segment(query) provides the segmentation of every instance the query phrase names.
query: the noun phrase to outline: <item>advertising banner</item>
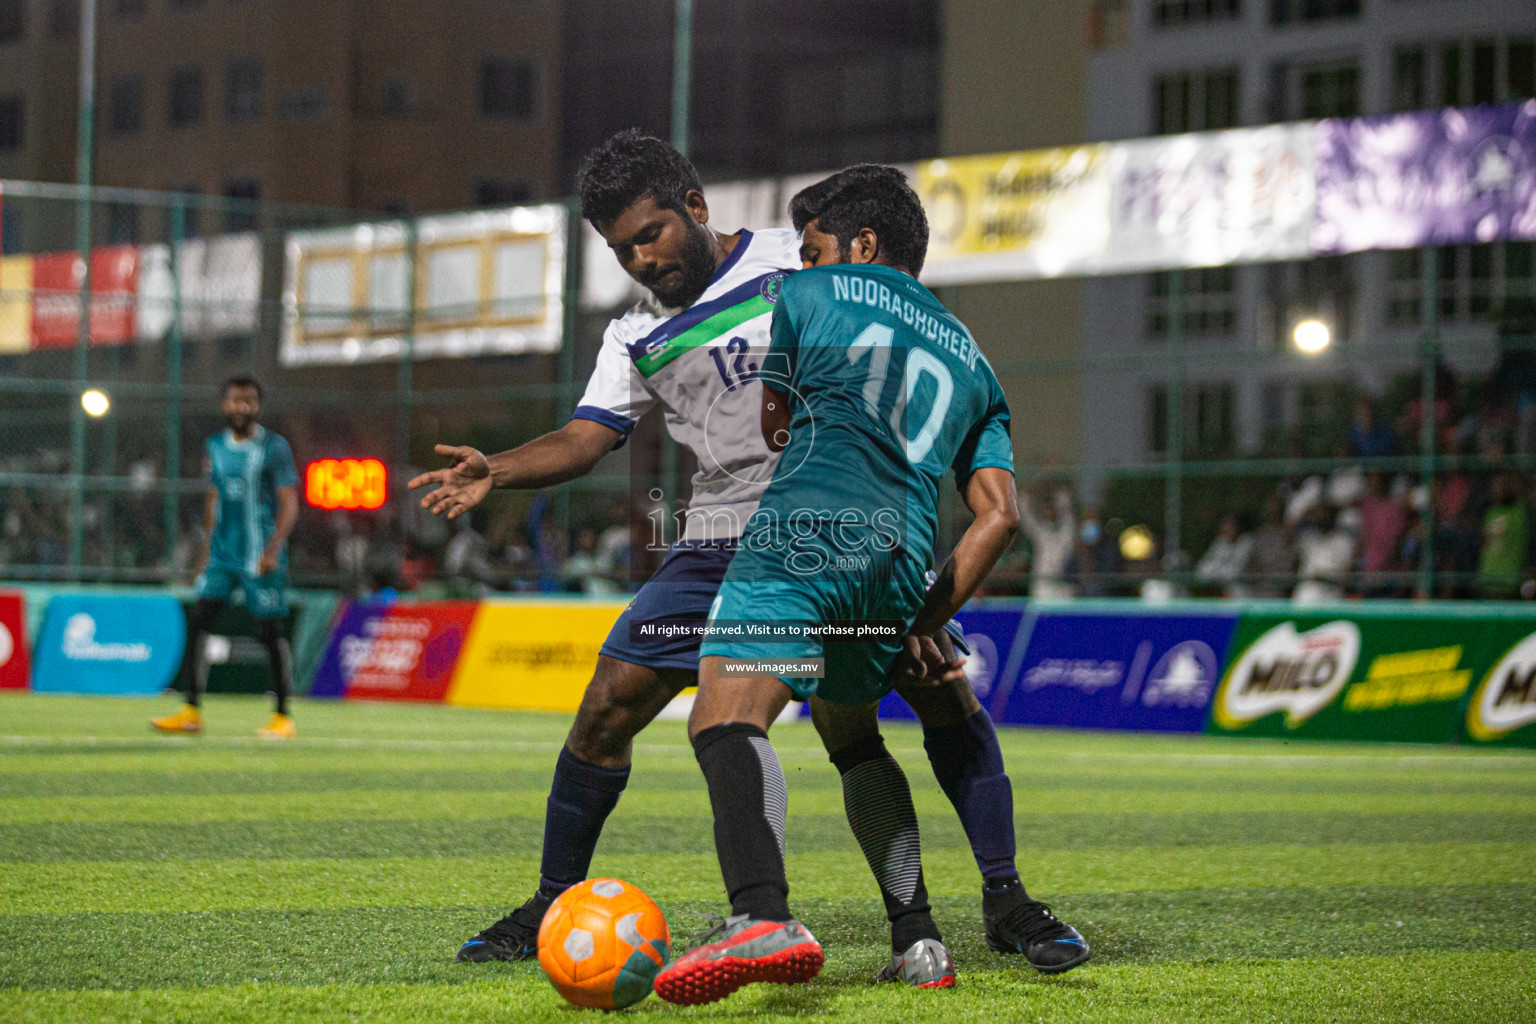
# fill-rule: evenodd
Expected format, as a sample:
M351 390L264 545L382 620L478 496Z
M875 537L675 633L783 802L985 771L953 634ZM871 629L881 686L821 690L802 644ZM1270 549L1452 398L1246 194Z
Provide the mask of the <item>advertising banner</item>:
M1458 735L1460 714L1479 661L1482 627L1477 621L1403 614L1291 615L1260 612L1243 616L1232 643L1225 674L1212 707L1210 731L1248 735L1445 743Z
M156 695L171 684L182 660L186 639L186 625L181 602L169 596L62 595L50 599L33 655L32 687L36 692Z
M1100 144L929 161L918 164L915 186L927 210L932 231L923 280L930 285L970 281L1052 277L1076 271L1104 252L1109 242L1110 181L1107 145Z
M548 205L420 218L410 238L406 222L396 221L289 234L287 243L285 311L281 357L285 365L374 361L399 358L410 327L416 357L446 357L558 351L562 339L567 215L562 205ZM416 280L410 280L413 255Z
M401 700L443 702L477 609L477 601L446 601L415 603L350 603L340 616L311 688L311 695L374 700Z
M1152 731L1201 732L1220 673L1221 659L1238 621L1236 611L1215 610L1210 614L1155 612L1140 614L1069 610L1066 606L1030 612L1034 621L1025 625L1029 637L1016 673L1000 681L987 705L995 721L1010 724Z
M28 351L31 347L32 325L32 299L34 260L31 256L0 256L0 355L14 354Z
M180 250L180 296L182 333L185 337L200 338L253 333L257 329L260 299L262 254L256 234L244 233L185 241ZM176 308L169 246L158 244L141 248L135 330L138 339L153 340L163 337L172 324Z
M27 689L29 674L26 639L25 614L22 595L13 593L0 593L0 689Z
M1250 129L1182 135L1112 144L1107 147L1111 189L1110 232L1104 250L1090 259L1088 268L1099 273L1195 266L1211 266L1255 260L1292 259L1309 255L1314 211L1314 127L1310 124L1289 124Z
M1536 238L1536 99L1518 103L1323 121L1317 125L1317 215L1312 244L1317 252L1331 253Z
M1024 617L1025 602L1004 600L995 602L981 601L963 608L955 617L962 629L970 652L966 659L966 674L974 691L984 707L989 706L989 700L995 692L1006 668ZM882 700L879 713L883 719L912 720L915 716L905 702L893 693Z
M75 252L41 254L34 258L32 272L32 347L39 349L67 348L77 344L83 264ZM93 345L126 343L134 338L134 309L138 270L138 247L130 245L95 248L91 253L90 341Z
M448 693L448 703L464 706L574 712L593 673L601 644L626 605L621 602L538 603L516 600L487 600L480 605Z
M1491 621L1485 626L1484 655L1465 714L1465 738L1473 743L1536 746L1536 622L1526 617L1520 620Z

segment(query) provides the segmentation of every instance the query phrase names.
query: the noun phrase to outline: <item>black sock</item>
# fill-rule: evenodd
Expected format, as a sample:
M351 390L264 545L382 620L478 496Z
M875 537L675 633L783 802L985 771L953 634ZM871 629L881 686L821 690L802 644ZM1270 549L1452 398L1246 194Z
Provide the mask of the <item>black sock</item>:
M924 744L937 780L953 805L969 839L978 868L987 884L998 886L1017 877L1011 784L1006 774L995 730L986 710L979 710L963 721L950 726L924 730Z
M270 673L276 704L276 713L287 716L289 712L289 697L292 687L292 658L290 643L282 634L279 620L265 619L258 622L259 636L268 656Z
M586 762L562 747L558 760L547 804L541 864L540 889L555 895L586 879L597 843L607 818L616 805L627 784L631 768L610 768Z
M889 755L879 734L858 741L830 755L842 776L845 809L852 830L878 882L891 925L893 952L900 953L922 938L943 939L932 917L922 870L919 827L906 776L898 763Z
M699 733L692 742L708 786L714 818L714 833L717 853L733 914L746 914L757 920L792 921L787 901L788 888L784 863L785 820L787 811L787 787L778 758L764 731L753 725L733 722L714 726Z
M200 706L201 693L206 683L207 666L204 649L206 636L223 603L200 599L194 604L189 620L188 634L181 674L186 703L195 708Z

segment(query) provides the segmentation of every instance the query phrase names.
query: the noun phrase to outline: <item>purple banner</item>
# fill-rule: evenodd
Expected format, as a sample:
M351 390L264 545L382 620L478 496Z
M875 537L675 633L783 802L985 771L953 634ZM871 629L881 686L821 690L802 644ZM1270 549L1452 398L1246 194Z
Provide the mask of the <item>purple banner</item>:
M1316 172L1316 216L1312 240L1315 251L1331 253L1536 238L1536 100L1513 104L1416 112L1368 118L1324 120L1317 127Z

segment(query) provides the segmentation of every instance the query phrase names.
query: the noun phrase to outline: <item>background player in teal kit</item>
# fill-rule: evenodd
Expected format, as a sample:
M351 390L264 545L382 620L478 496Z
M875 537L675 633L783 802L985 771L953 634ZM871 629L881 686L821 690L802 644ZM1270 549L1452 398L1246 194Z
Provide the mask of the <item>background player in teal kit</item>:
M939 683L959 666L944 659L930 638L974 592L1018 530L1008 407L998 381L967 330L915 278L924 260L928 231L920 202L897 169L864 165L847 169L795 196L791 209L807 269L786 279L774 315L763 375L762 435L782 455L721 588L710 619L721 631L752 626L803 631L789 642L714 637L701 646L700 685L688 728L711 794L717 851L733 911L718 939L685 954L659 975L655 988L666 1000L688 1003L714 1001L746 983L804 981L818 973L824 957L817 941L789 912L783 853L787 785L766 731L792 697L809 698L814 722L835 762L842 750L879 741L876 711L899 653ZM877 814L886 832L855 830L889 907L918 901L924 912L892 916L914 944L894 957L890 977L908 957L948 957L928 912L910 795L904 784L891 789ZM1011 901L1016 927L1009 936L1039 970L1066 971L1089 958L1083 938L1015 883L996 898ZM975 518L925 594L924 569L932 562L939 482L950 469ZM896 622L897 633L851 643L830 642L803 632L832 623ZM738 668L725 659L798 659L825 658L824 679ZM988 940L999 949L989 913Z
M288 611L286 603L287 541L298 517L298 477L288 441L259 425L263 389L255 378L242 375L228 379L221 390L221 408L229 428L205 441L209 487L206 494L205 523L207 537L183 667L187 705L176 714L153 720L155 728L169 732L200 732L200 695L206 672L203 642L217 614L230 600L236 589L242 590L247 608L258 622L259 638L268 656L276 702L274 714L258 735L265 738L290 739L296 731L287 706L292 680L292 655L281 628Z

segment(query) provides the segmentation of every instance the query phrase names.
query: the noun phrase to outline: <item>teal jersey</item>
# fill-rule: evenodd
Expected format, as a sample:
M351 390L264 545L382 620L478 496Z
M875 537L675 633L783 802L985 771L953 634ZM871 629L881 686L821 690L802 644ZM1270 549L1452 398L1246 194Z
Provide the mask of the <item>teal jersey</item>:
M1014 470L1008 406L1000 384L966 327L913 277L883 265L842 265L801 271L786 279L772 318L770 349L763 364L764 384L791 395L791 437L760 506L779 523L811 518L845 527L869 526L926 565L932 559L940 479L952 468L962 489L976 469L992 467Z
M284 438L257 425L249 438L237 441L228 429L207 439L205 446L209 471L208 484L218 491L217 509L211 544L209 566L256 576L261 555L274 533L276 520L278 488L297 486L298 478L290 446Z

